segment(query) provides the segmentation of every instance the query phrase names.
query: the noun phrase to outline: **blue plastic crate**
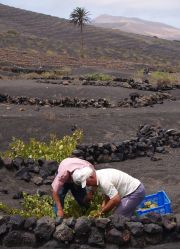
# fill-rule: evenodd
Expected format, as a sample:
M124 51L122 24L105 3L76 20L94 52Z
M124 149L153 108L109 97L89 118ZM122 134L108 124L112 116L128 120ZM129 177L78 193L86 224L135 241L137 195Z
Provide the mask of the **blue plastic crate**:
M144 200L141 203L138 207L136 211L137 215L139 216L146 215L148 213L153 212L157 213L162 214L172 213L171 204L171 202L167 195L165 191L159 191L157 193L145 196ZM148 201L152 201L150 202L158 204L157 205L157 207L153 208L149 208L146 210L139 210L139 208L143 208L144 207L144 203Z

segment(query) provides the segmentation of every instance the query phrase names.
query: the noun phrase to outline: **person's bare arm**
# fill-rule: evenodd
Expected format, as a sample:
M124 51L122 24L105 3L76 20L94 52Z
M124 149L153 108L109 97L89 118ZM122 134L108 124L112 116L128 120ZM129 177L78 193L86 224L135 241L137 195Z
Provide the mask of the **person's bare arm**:
M102 203L102 208L104 208L109 200L110 200L108 196L105 195L104 199Z
M64 213L59 197L58 192L55 192L53 189L52 191L52 196L56 204L57 208L57 216L60 217L64 217Z
M102 208L101 213L106 213L110 211L120 203L121 199L119 194L116 195L111 199L108 200L108 198L106 199L105 200L104 206Z

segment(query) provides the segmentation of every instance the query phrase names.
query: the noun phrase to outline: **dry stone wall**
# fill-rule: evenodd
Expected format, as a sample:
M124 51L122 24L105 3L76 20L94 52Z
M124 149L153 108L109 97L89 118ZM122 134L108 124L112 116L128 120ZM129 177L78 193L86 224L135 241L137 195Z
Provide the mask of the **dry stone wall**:
M107 87L105 86L116 87L120 87L134 89L146 91L151 91L155 92L162 91L166 91L176 89L180 89L180 84L178 83L170 84L166 83L158 84L159 85L151 84L147 79L142 82L139 82L133 79L132 79L117 77L112 80L93 80L89 79L86 77L79 77L79 79L74 78L72 77L66 76L59 79L38 79L37 82L38 83L54 84L59 85L75 85L94 86L100 86Z
M80 99L76 97L72 98L68 97L66 97L59 99L43 99L35 97L19 96L12 96L5 94L0 94L0 103L5 103L18 105L47 106L47 105L53 107L57 106L58 107L64 107L85 108L103 108L132 107L136 108L141 107L152 106L155 104L163 104L164 100L175 100L175 99L171 94L167 93L155 93L147 96L145 95L141 95L137 93L131 93L128 98L122 99L124 100L119 100L118 103L112 103L108 100L105 98L94 99L90 99L84 98Z
M0 244L3 246L8 247L53 248L68 248L72 249L79 248L83 249L102 248L127 248L130 246L134 248L144 248L149 245L157 245L157 244L180 241L180 215L166 215L162 216L154 213L151 213L143 217L135 217L127 218L117 215L113 215L107 218L96 218L80 217L76 219L72 217L67 219L58 218L54 219L49 217L43 217L37 220L36 218L24 218L18 215L4 216L0 216Z

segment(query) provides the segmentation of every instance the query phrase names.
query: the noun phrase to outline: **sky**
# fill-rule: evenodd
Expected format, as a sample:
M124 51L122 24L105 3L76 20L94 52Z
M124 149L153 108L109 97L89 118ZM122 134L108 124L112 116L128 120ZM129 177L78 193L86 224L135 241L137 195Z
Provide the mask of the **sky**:
M102 14L107 14L115 16L136 17L147 20L152 21L168 24L175 27L180 28L180 0L28 0L0 0L0 3L7 5L37 12L68 19L70 14L74 8L79 7L83 7L90 12L90 16L92 19Z

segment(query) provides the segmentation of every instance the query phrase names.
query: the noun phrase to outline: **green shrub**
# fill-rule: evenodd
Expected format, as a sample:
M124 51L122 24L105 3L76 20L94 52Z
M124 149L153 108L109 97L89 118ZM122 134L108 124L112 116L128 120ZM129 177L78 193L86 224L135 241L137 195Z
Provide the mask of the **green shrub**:
M20 34L15 30L9 30L8 29L7 34L14 36L16 36Z
M49 196L45 195L41 197L37 194L33 195L30 195L26 193L23 193L22 209L12 208L7 205L0 202L0 211L2 211L7 214L11 215L18 214L26 218L29 217L33 217L40 218L44 216L48 216L54 218L55 216L54 212L53 211L53 199ZM77 218L81 216L94 216L100 209L103 198L102 194L98 191L97 190L92 201L88 209L82 208L80 207L72 196L73 195L67 194L67 195L65 199L64 208L65 217L67 218L69 217L73 217Z
M92 73L94 74L89 74L85 75L85 78L90 81L90 80L94 80L97 81L98 80L103 81L107 81L112 80L112 76L106 74L98 73Z
M52 207L53 203L53 201L51 197L46 195L41 197L37 194L33 195L28 195L27 193L23 193L23 198L22 205L23 209L18 209L10 207L0 202L0 210L7 214L11 215L18 214L26 218L31 217L33 217L40 218L44 216L55 217Z
M65 199L64 206L64 212L66 217L73 217L77 218L81 216L94 216L94 213L97 213L101 206L103 200L103 196L101 192L97 190L94 195L93 198L88 209L80 207L73 197L71 196L73 195L68 194Z
M173 73L158 71L152 71L154 72L150 72L147 76L146 74L146 79L148 79L151 84L160 85L158 86L163 86L177 84L179 81L180 83L180 77L178 73ZM144 69L142 69L137 71L136 71L134 75L134 79L141 82L144 80Z
M173 74L166 72L155 71L151 73L149 78L150 82L154 83L158 85L165 85L178 83L176 82L178 81L177 78L175 74Z
M73 150L75 149L77 144L82 138L83 134L81 130L77 130L71 135L73 136L65 136L61 139L59 139L54 135L50 135L50 139L47 143L45 142L41 142L33 138L30 139L28 143L24 143L21 139L13 138L12 142L9 146L9 150L8 150L0 155L4 158L12 158L12 159L16 157L28 158L39 159L41 158L47 160L54 160L58 162L60 162L64 159L71 155Z

